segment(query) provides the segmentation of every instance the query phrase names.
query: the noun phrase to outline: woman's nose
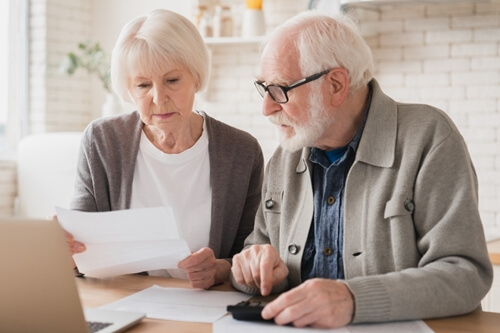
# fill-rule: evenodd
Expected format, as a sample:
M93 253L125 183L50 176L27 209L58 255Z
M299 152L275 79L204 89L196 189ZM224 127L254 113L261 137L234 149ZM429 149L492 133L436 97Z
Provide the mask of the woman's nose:
M153 102L157 105L162 105L168 98L168 96L165 88L162 86L155 85L153 88Z

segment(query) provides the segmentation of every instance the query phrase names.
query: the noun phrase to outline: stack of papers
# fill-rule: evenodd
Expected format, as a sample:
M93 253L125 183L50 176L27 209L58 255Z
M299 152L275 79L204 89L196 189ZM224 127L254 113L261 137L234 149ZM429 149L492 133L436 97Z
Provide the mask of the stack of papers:
M102 278L125 274L129 274L152 270L176 268L179 261L189 256L190 251L186 241L180 238L176 222L170 207L161 207L105 212L83 212L55 207L59 222L64 229L73 235L74 239L85 244L86 248L84 252L73 256L80 272L88 276Z
M257 322L239 321L232 318L232 316L226 316L215 322L213 326L213 333L232 333L236 332L241 333L292 333L402 333L433 333L434 331L427 326L422 320L382 323L349 325L345 327L334 329L301 328L297 328L288 326L279 326L269 322Z
M125 311L140 312L146 313L148 318L182 321L212 323L224 316L227 312L227 305L239 303L241 301L248 300L251 296L240 292L216 291L195 289L173 288L165 288L156 285L112 303L103 306L100 308Z

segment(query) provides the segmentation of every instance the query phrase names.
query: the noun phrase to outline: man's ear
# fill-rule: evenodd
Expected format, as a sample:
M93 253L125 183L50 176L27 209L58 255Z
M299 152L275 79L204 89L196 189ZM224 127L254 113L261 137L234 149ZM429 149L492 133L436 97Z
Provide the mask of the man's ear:
M343 103L349 91L349 76L346 70L340 67L336 67L326 74L326 79L328 86L328 93L330 97L330 105L337 107Z

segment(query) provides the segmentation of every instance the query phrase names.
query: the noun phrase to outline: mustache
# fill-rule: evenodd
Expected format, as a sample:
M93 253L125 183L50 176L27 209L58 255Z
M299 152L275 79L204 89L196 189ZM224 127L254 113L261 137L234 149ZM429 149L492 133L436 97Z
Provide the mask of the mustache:
M282 125L289 126L293 127L296 126L295 122L294 122L287 117L283 112L278 112L280 113L271 114L273 115L268 116L269 121L275 125L281 126Z

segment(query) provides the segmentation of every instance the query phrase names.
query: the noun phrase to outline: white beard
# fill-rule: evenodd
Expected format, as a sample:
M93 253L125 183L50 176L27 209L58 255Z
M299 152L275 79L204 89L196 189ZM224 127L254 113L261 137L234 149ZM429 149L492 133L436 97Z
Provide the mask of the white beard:
M294 134L288 135L282 130L279 131L280 144L285 149L292 152L308 147L312 147L317 140L322 136L327 128L333 123L334 119L328 117L326 109L324 107L322 100L322 95L319 91L310 96L309 103L309 120L305 125L300 125L291 120L283 111L269 116L270 121L277 126L284 125L289 126L293 128Z

